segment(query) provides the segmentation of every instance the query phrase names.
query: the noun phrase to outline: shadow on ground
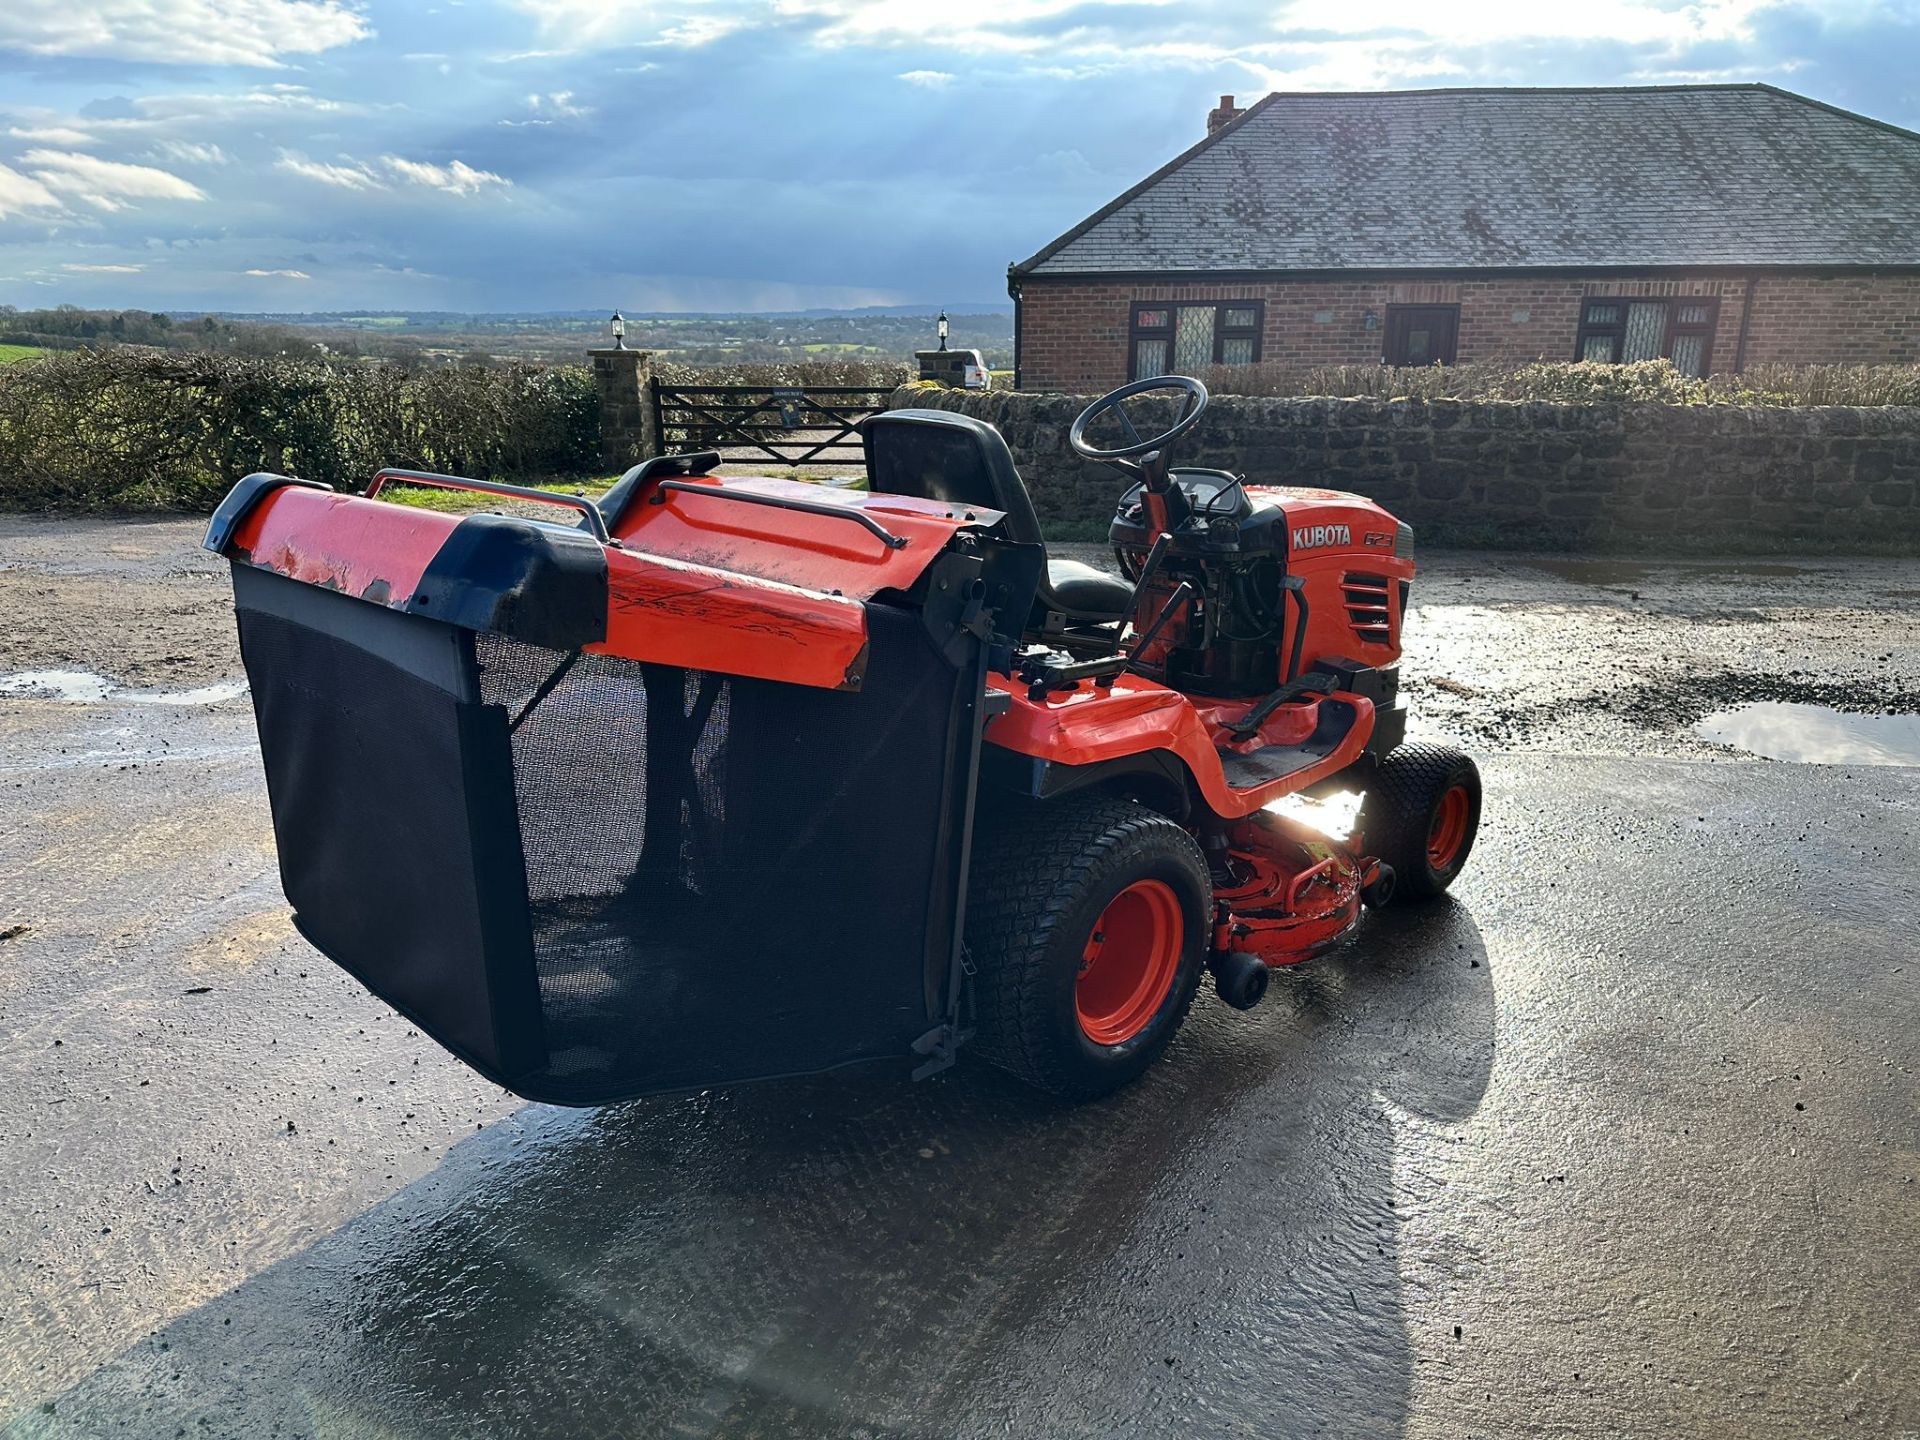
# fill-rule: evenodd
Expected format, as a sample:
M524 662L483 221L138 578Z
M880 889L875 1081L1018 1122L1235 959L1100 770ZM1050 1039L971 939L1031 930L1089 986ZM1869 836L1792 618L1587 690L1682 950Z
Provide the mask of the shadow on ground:
M13 1418L9 1435L547 1435L1400 1434L1415 1365L1402 1291L1401 1222L1420 1185L1395 1174L1398 1130L1470 1117L1487 1087L1495 1040L1491 979L1477 927L1461 905L1380 916L1357 945L1279 981L1263 1009L1240 1017L1205 995L1167 1061L1131 1091L1099 1105L1068 1110L968 1066L933 1083L820 1082L571 1112L533 1106L456 1148L433 1176L119 1356L52 1403Z

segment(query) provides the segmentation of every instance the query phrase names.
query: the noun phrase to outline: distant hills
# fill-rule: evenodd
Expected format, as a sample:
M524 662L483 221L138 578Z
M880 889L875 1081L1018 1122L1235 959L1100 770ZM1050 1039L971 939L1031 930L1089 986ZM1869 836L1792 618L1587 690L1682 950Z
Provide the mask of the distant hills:
M209 313L221 319L268 324L337 326L376 321L391 325L397 322L426 329L453 330L500 326L525 326L541 322L604 325L612 312L605 309L485 312L362 309L333 311L261 312L186 310L165 312L175 319L197 319ZM821 307L778 311L624 311L626 319L670 322L849 318L870 317L933 317L943 311L953 318L964 316L1012 316L1011 300L993 302L918 303L844 308Z

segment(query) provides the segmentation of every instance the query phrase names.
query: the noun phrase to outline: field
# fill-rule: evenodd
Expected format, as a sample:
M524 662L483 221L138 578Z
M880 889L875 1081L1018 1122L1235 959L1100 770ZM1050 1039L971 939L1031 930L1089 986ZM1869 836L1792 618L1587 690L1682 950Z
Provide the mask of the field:
M16 344L0 344L0 365L37 357L47 352L38 347Z

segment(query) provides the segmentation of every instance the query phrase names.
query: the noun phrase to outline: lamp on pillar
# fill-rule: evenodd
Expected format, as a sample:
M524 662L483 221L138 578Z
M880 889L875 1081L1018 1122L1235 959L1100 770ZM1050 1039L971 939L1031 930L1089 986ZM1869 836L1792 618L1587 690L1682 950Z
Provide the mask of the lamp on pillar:
M617 310L607 322L613 344L588 351L598 394L602 463L608 470L622 470L637 460L660 454L659 416L653 388L652 354L625 346L626 320Z
M938 349L943 352L948 348L949 318L943 310L937 317L937 327Z

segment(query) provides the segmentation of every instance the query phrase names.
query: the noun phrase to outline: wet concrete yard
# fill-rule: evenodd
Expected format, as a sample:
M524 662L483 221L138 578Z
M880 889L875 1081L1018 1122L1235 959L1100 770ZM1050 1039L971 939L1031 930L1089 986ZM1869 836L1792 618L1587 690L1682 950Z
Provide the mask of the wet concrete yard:
M23 1435L1472 1436L1893 1436L1920 1429L1920 897L1920 771L1901 763L1794 764L1743 755L1695 729L1704 718L1758 702L1913 712L1920 562L1819 560L1745 576L1698 562L1586 576L1503 556L1429 556L1405 662L1424 725L1473 745L1489 779L1483 841L1452 903L1376 916L1345 951L1279 979L1263 1008L1240 1016L1204 996L1165 1064L1104 1104L1065 1110L969 1065L929 1083L823 1081L574 1112L523 1104L477 1078L304 946L285 921L246 700L150 704L236 675L224 594L181 522L117 531L0 525L1 672L81 670L108 682L71 700L0 695L0 1433ZM85 625L30 597L45 576L91 593ZM216 617L191 634L153 618L199 605Z

